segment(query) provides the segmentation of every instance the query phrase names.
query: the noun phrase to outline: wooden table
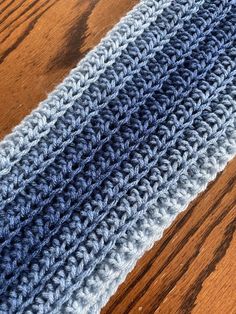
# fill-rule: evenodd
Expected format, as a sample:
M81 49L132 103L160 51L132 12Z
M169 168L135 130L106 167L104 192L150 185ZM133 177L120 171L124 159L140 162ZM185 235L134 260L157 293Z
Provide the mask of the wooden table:
M206 191L190 204L187 210L178 217L173 225L166 231L164 236L139 262L103 310L102 314L115 313L119 314L128 313L192 313L225 314L236 313L236 237L235 233L236 221L236 159L234 159L209 187ZM49 93L91 48L95 46L111 27L138 1L133 0L0 0L0 138L4 136Z

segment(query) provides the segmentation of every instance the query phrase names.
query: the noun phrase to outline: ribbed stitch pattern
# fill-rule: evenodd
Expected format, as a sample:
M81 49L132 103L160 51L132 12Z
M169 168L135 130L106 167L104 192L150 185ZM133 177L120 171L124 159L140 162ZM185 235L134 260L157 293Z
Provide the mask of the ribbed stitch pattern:
M0 143L0 313L98 313L134 266L138 258L157 241L174 219L225 165L236 153L236 0L143 0L111 30L101 43L90 52L53 92Z

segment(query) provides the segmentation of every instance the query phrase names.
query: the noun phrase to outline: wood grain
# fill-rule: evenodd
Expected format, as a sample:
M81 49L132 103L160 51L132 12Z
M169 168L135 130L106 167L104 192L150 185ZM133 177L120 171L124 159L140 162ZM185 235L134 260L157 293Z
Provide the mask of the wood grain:
M24 116L30 113L33 108L37 106L40 101L46 98L47 94L58 84L88 51L96 45L99 41L126 12L130 10L137 1L119 0L67 0L6 0L0 2L0 71L1 75L0 90L0 138L9 133L12 128L21 121Z
M236 254L235 246L236 242L235 230L236 224L236 217L235 213L236 205L236 185L235 160L234 160L214 182L209 185L208 189L193 202L184 213L180 214L175 222L165 233L164 237L137 263L136 267L109 302L102 313L206 313L206 309L211 313L236 313L236 300L235 296L236 284L234 279L236 272L236 266L235 262Z
M103 314L114 313L120 314L127 313L162 313L227 314L236 313L236 237L235 233L236 221L236 159L234 159L209 187L181 214L150 251L146 253L102 311ZM0 138L5 135L26 115L55 87L88 51L94 47L105 34L138 0L1 0L0 8Z

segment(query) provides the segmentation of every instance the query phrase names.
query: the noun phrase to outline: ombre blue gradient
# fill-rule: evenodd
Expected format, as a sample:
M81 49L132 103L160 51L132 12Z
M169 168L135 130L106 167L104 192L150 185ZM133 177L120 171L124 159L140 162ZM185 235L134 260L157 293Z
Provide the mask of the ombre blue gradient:
M143 253L158 239L180 211L207 185L236 153L236 0L143 0L125 17L114 28L94 50L90 52L48 98L0 143L0 313L98 313Z

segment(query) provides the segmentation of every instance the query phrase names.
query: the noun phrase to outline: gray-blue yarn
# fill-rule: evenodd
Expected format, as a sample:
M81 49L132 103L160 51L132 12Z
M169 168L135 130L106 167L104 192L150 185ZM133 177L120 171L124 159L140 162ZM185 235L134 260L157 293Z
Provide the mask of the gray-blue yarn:
M207 185L235 154L236 144L236 0L143 0L125 17L114 28L93 51L89 53L60 85L27 117L0 144L0 313L98 313L134 266L138 258L159 239L177 215Z

